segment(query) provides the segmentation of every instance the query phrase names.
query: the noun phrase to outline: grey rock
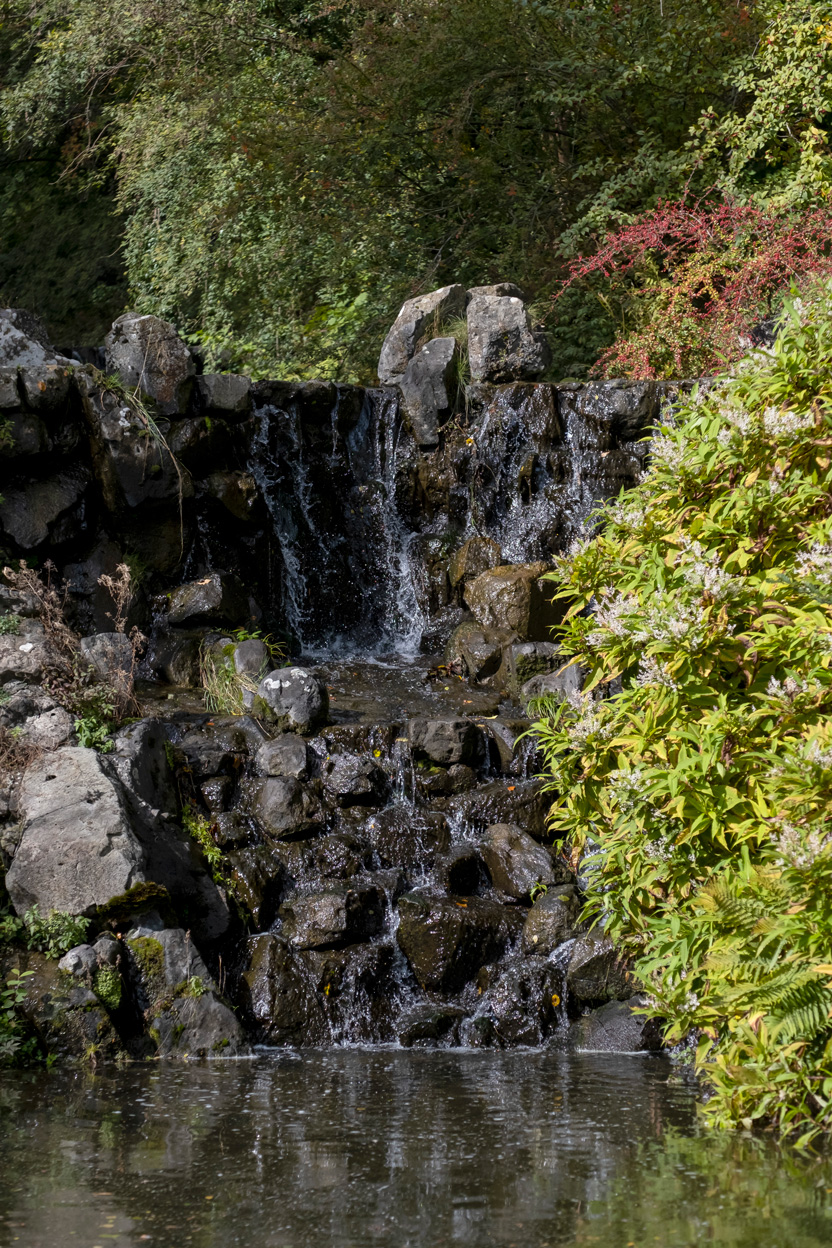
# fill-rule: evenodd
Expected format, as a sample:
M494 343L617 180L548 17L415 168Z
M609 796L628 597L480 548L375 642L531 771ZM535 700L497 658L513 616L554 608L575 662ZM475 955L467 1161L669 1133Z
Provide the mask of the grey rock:
M4 416L8 436L0 446L0 459L16 460L39 455L52 450L53 442L42 419L35 413L20 411L13 411ZM0 373L0 410L3 410L4 379Z
M525 301L526 296L519 286L511 282L500 282L496 284L472 287L466 292L466 308L473 298L481 296L513 297Z
M236 414L243 414L249 412L251 405L251 379L245 375L225 373L221 374L205 374L198 377L196 383L201 400L208 409Z
M60 530L62 522L65 528L72 512L78 508L90 480L88 470L80 465L72 469L42 481L37 481L21 488L4 490L0 510L0 521L5 531L22 550L34 550L49 539L55 542L66 537Z
M56 909L73 914L87 914L144 880L145 854L130 825L121 788L107 773L101 756L92 749L64 747L26 770L18 799L23 826L22 837L5 880L14 909L19 915L36 903L44 914Z
M272 722L282 731L296 731L304 736L328 721L329 699L326 684L313 672L297 666L273 670L259 684L255 701L255 713Z
M580 903L573 885L566 884L548 888L546 892L537 898L528 915L522 932L522 947L525 953L548 955L574 936L580 917Z
M525 704L539 697L554 697L558 702L566 699L573 693L581 692L587 671L578 664L572 664L565 668L537 675L531 678L522 685L520 695Z
M24 730L26 741L38 750L47 751L55 750L72 741L75 730L75 717L61 707L57 706L33 717L25 723Z
M155 643L149 658L150 665L155 673L174 686L198 688L202 685L200 658L200 642L194 637L178 637L167 634L159 638Z
M487 629L475 621L467 620L460 624L454 631L445 649L446 662L450 664L461 662L464 666L464 672L475 682L488 680L497 674L502 664L504 647L510 644L515 635L505 630Z
M174 625L201 622L235 625L245 622L249 615L248 596L236 576L219 572L212 572L198 581L187 583L171 592L168 613L169 622Z
M477 766L482 762L485 753L483 732L477 725L468 720L439 720L415 719L408 722L408 738L412 749L416 755L420 755L439 765L448 766L452 764L461 763Z
M324 820L319 800L309 784L305 785L292 777L282 777L270 777L259 782L253 789L250 804L251 812L266 833L276 839L295 836L303 832L316 829Z
M54 408L63 403L68 393L71 361L57 352L50 344L42 323L30 313L17 309L0 309L0 366L6 379L6 394L12 399L12 370L19 370L19 381L28 404L35 410Z
M451 285L407 301L403 305L383 344L378 365L378 375L382 385L396 385L400 383L420 341L429 329L431 323L453 315L461 315L464 310L465 291L461 285Z
M474 978L481 966L498 958L518 933L522 918L507 907L477 896L460 899L430 896L424 893L409 893L398 900L399 925L396 934L398 943L408 960L419 984L425 989L446 992L455 991Z
M58 969L64 973L78 977L92 977L98 968L98 957L94 948L88 944L83 944L70 949L58 962Z
M504 382L534 379L545 371L552 357L544 336L533 333L527 312L521 299L509 296L475 295L467 306L469 360L472 379L476 382Z
M487 827L499 823L514 823L536 839L541 840L546 834L546 817L551 801L536 780L496 779L449 799L447 816L459 821L473 833L484 834Z
M105 933L96 940L93 946L99 967L109 966L115 969L119 964L122 948L121 943L109 933Z
M402 806L391 806L373 815L362 827L371 842L383 866L399 868L430 867L438 854L444 853L450 847L450 832L446 818L438 813L412 809Z
M527 900L535 884L553 885L556 881L551 854L517 826L503 823L490 826L487 830L481 846L481 851L495 887L507 896L519 900Z
M455 553L450 561L448 571L451 586L455 589L490 569L501 565L503 561L500 545L489 537L475 536L467 540Z
M305 778L307 773L307 748L304 740L294 733L287 733L265 742L258 749L255 758L255 766L258 776L279 776L292 777L299 780Z
M459 1042L459 1030L465 1016L463 1011L460 1007L431 1005L420 1006L404 1015L398 1025L398 1039L402 1047L432 1048L439 1046L457 1046Z
M125 633L105 632L81 639L79 648L81 655L94 669L99 679L117 688L126 690L129 685L134 663L133 647Z
M0 410L7 412L20 406L21 398L18 386L17 368L2 367L0 371Z
M554 589L540 579L547 570L547 566L543 561L525 565L505 565L484 572L464 588L465 601L478 621L484 628L512 633L522 640L549 641L552 627L561 620L565 607L551 601Z
M500 684L514 693L518 692L526 682L539 675L546 675L557 670L569 660L561 657L561 653L557 645L549 641L529 642L515 642L505 647L499 676Z
M477 1009L478 1016L489 1020L492 1025L493 1042L506 1047L521 1045L540 1047L559 1023L558 1009L563 995L563 973L544 957L528 957L520 959L513 958L503 967L493 969L496 973L481 997Z
M52 648L45 638L42 625L38 621L24 620L19 633L0 635L0 686L15 681L35 682L41 679L44 669L54 658Z
M159 413L173 416L185 408L195 372L195 365L190 352L172 325L154 316L126 313L115 321L105 340L106 371L117 373L124 387L129 391L139 390L155 400Z
M403 403L417 446L431 448L438 445L440 424L445 420L453 402L453 384L458 351L455 339L447 337L433 339L418 351L410 361L400 383Z
M200 490L216 500L234 517L245 522L250 521L259 497L257 483L250 474L237 471L222 471L208 474L200 481Z
M235 645L233 652L233 662L236 673L254 683L258 683L267 672L270 662L269 652L264 642L258 639L248 639Z
M597 1004L616 999L626 999L633 995L633 989L628 975L621 963L612 942L600 932L592 931L576 940L572 950L567 973L567 984L570 995L581 1002Z
M647 1018L633 1011L644 1004L644 997L635 997L630 1001L611 1001L574 1022L569 1033L569 1044L579 1051L624 1053L660 1052L663 1047L660 1023L656 1020Z
M282 921L282 932L292 946L303 949L328 948L365 941L381 931L384 920L385 900L383 892L374 885L336 885L327 890L295 898L281 906L279 913Z

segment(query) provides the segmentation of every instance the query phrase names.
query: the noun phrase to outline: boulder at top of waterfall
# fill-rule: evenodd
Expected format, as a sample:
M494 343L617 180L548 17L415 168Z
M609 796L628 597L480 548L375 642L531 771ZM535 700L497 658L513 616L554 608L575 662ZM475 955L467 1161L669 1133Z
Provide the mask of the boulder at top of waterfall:
M465 582L471 581L486 571L502 564L502 553L499 544L491 538L480 536L474 536L466 541L455 553L449 562L448 573L451 585L455 589Z
M525 302L526 295L519 286L511 282L499 282L494 284L471 287L466 293L466 307L476 296L513 297Z
M214 571L200 580L180 586L171 593L168 614L169 622L174 625L202 622L220 623L235 625L243 623L249 616L248 600L242 585L234 575Z
M541 579L548 567L543 561L525 565L505 565L485 571L465 587L465 600L478 622L485 628L502 630L516 634L521 640L544 641L550 640L550 629L562 618L564 607L551 601L552 591Z
M535 902L527 917L522 934L522 947L525 953L548 955L573 936L579 920L580 902L574 887L570 883L549 888Z
M442 766L461 763L477 766L482 762L485 754L484 736L480 728L469 720L441 720L415 719L408 722L408 738L414 753Z
M305 735L328 722L329 698L326 685L314 672L298 667L289 667L272 671L260 681L254 701L254 713L273 722L282 731L292 731Z
M50 344L45 328L38 318L22 309L0 309L0 378L4 395L4 406L15 407L19 405L18 382L28 405L36 410L57 407L68 394L71 361L57 352Z
M44 915L56 910L73 914L92 914L97 908L146 879L144 850L133 831L120 786L113 780L102 758L95 750L77 747L63 747L29 768L24 776L19 797L19 807L23 826L22 837L4 881L14 908L20 915L36 903Z
M387 335L381 350L378 367L379 380L384 385L399 385L421 339L429 329L431 320L439 320L445 317L462 314L465 306L465 290L461 285L453 284L405 302Z
M495 887L506 895L517 900L528 900L532 889L536 885L554 885L556 880L551 854L515 824L495 824L487 828L480 849Z
M569 1044L580 1051L625 1053L658 1052L663 1048L660 1022L633 1012L646 1003L646 998L639 996L629 1001L612 1001L576 1020L570 1029Z
M399 945L407 958L420 985L426 989L447 992L461 988L474 977L481 966L498 958L518 932L523 917L510 908L481 897L454 898L433 896L417 892L400 897L398 904L399 924L396 935Z
M106 367L108 372L116 372L126 390L139 390L155 401L159 412L164 415L174 415L184 410L189 396L195 369L193 357L173 326L157 317L128 312L117 319L105 339Z
M249 411L251 404L251 380L247 375L224 373L222 374L205 374L198 377L196 383L201 400L207 409L240 415Z
M533 332L527 311L521 299L509 296L475 295L467 307L469 361L472 379L476 382L489 381L498 383L535 378L545 371L552 357L544 335Z
M424 448L438 446L440 425L447 416L453 401L453 385L458 349L454 337L434 338L418 351L410 361L400 382L404 410L408 418L417 445Z

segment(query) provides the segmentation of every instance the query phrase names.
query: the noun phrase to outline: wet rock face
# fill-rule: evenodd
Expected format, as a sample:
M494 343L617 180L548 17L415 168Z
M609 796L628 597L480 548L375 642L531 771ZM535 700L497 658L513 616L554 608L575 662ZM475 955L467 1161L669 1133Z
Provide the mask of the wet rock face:
M155 401L161 415L174 415L183 410L189 396L195 369L192 356L172 325L153 316L128 313L117 319L105 340L106 366L108 372L117 373L126 390L143 392Z
M497 567L484 572L465 588L465 600L479 623L485 628L502 630L517 635L523 640L546 641L550 640L552 626L558 622L564 610L558 604L550 602L553 590L541 579L547 570L547 565L541 562L529 565Z
M657 1021L635 1013L636 1009L644 1005L644 997L635 997L630 1001L612 1001L575 1021L570 1029L569 1040L570 1045L580 1051L617 1053L659 1052L662 1048L661 1028Z
M298 898L281 906L282 933L292 946L302 949L329 948L362 942L376 934L382 929L385 900L383 894L375 885L334 886L326 891Z
M580 920L580 903L575 887L569 883L549 888L536 900L525 921L522 936L522 947L525 953L548 956L572 937Z
M555 883L556 877L551 854L517 826L508 824L496 824L488 828L481 846L481 852L495 887L507 896L516 900L527 900L536 885L548 886Z
M477 897L457 898L432 896L422 893L412 893L401 898L398 903L399 921L397 940L422 988L447 992L460 988L474 978L480 967L498 957L516 935L522 918L498 903Z
M244 623L249 614L248 599L242 586L235 576L216 572L200 580L178 587L170 596L168 615L169 622L174 625L193 623L211 623L237 625Z
M469 720L437 721L417 719L408 723L408 737L412 748L417 755L443 766L462 763L477 766L483 759L485 752L482 731Z
M432 448L439 444L439 426L448 415L455 397L453 384L455 377L458 353L455 338L435 338L428 343L411 359L400 382L403 404L416 443L419 447Z
M291 837L316 828L322 823L323 815L319 801L313 791L292 776L280 776L266 778L256 786L250 806L251 812L266 834L275 839Z

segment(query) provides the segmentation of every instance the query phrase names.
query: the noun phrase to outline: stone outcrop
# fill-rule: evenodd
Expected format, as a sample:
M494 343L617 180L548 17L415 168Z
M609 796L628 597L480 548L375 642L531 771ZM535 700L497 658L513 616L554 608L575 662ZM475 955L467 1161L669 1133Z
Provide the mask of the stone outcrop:
M416 298L406 301L386 337L381 350L378 367L378 375L382 385L395 385L400 384L421 340L428 332L429 328L455 315L462 315L465 305L465 291L461 285L450 285Z
M511 565L494 568L484 572L465 587L465 600L479 623L486 628L503 630L528 641L550 641L552 627L562 618L563 607L551 601L553 589L541 579L547 570L546 563L540 562L528 565Z
M126 390L146 394L154 401L160 414L171 416L183 411L189 396L196 367L190 352L172 325L154 316L126 313L117 319L105 341L107 371L118 375Z
M551 354L544 335L532 331L528 314L521 299L515 296L504 296L492 294L474 294L467 307L469 361L472 379L476 382L503 382L534 379L544 372L551 360Z
M403 405L417 445L424 448L434 448L439 443L439 428L450 411L454 397L454 386L458 354L455 338L441 337L432 340L419 350L410 361L400 382Z

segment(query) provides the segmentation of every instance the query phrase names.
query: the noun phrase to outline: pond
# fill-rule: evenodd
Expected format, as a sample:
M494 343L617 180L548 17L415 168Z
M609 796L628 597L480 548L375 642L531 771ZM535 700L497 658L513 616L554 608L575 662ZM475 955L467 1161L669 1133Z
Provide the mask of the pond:
M694 1091L663 1058L541 1052L419 1051L375 1048L260 1052L254 1059L178 1065L160 1063L0 1074L0 1244L29 1248L128 1248L148 1244L163 1248L330 1248L441 1248L445 1245L510 1248L598 1245L602 1248L673 1248L704 1243L742 1248L807 1248L832 1242L832 1163L781 1149L774 1142L704 1131L697 1123Z

